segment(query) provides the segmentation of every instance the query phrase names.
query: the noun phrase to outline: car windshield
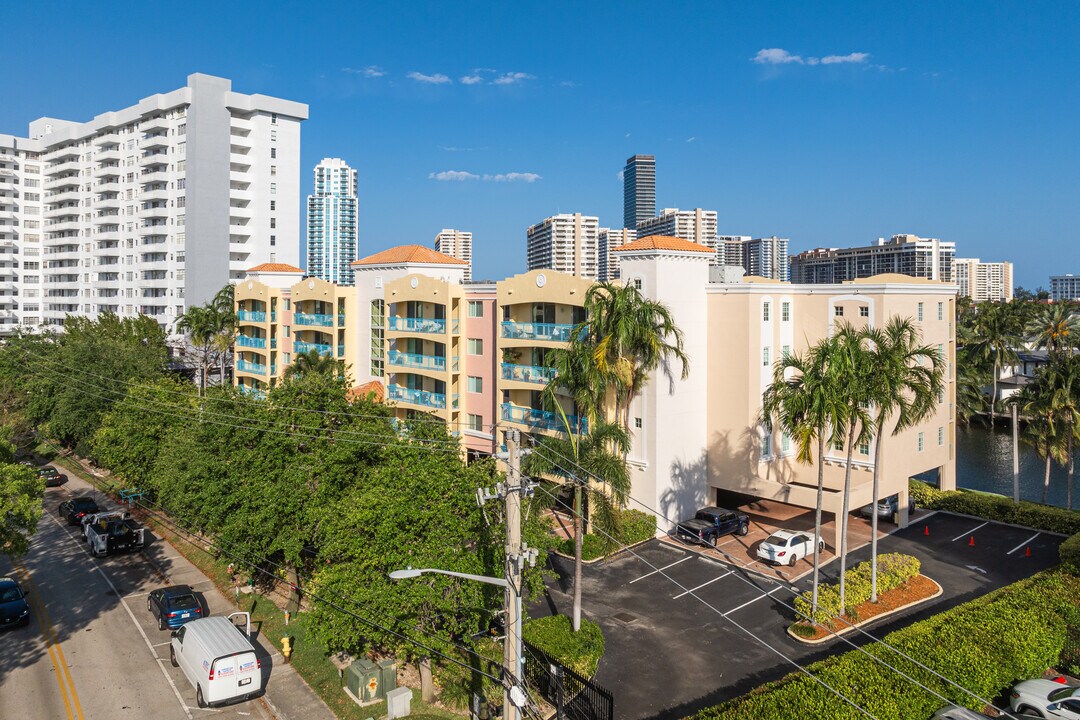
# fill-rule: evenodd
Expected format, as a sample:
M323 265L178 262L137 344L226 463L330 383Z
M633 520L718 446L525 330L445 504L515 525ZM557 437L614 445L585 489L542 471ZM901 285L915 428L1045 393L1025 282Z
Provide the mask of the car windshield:
M95 502L91 499L82 498L78 498L72 501L72 508L79 510L83 510L96 509L97 507Z
M1053 691L1048 695L1050 701L1059 701L1067 699L1074 696L1080 697L1080 688L1072 687L1065 687Z
M11 587L0 588L0 603L14 602L22 598L22 595L18 587L10 586Z
M786 546L788 541L787 542L787 538L779 535L772 535L765 541L767 545L768 544L778 546Z
M171 608L179 609L183 610L198 607L198 603L195 597L190 594L173 596L170 600L169 604Z
M45 475L55 475L59 472L53 468L49 467L50 468L44 468L39 470L39 474L44 476Z

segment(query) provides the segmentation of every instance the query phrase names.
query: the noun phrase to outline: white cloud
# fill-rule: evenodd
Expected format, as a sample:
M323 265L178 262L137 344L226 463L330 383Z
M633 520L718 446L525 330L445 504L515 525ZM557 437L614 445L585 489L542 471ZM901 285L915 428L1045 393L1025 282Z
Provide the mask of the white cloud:
M370 78L377 78L385 76L388 73L380 67L375 65L372 65L360 68L345 67L341 68L342 72L359 75Z
M851 63L865 63L870 57L868 53L858 52L854 52L846 55L831 55L821 58L821 63L826 65L830 64Z
M698 137L694 136L692 136L686 139L687 144L688 143L692 143L696 141Z
M568 80L564 80L559 83L560 86L570 88L579 87L579 83L574 81Z
M768 48L759 50L757 54L752 59L753 62L759 64L788 64L792 63L803 64L804 60L800 55L792 55L785 50L780 48Z
M460 82L465 85L473 85L482 83L483 79L478 75L474 75L461 76Z
M800 55L793 54L781 48L768 48L759 50L751 61L757 64L772 65L798 64L811 66L839 64L865 64L870 57L870 53L860 52L854 52L844 55L828 55L820 58L811 56L804 57ZM883 70L885 66L875 66Z
M539 174L533 173L524 173L513 172L502 174L485 174L482 180L497 182L521 182L532 183L543 178Z
M492 82L497 85L506 85L515 84L527 80L535 79L535 76L522 72L508 72L496 77Z
M440 181L458 181L477 180L481 177L476 174L464 171L448 170L450 171L433 172L429 174L428 178Z
M454 82L447 75L439 73L428 75L416 71L407 72L407 77L418 82L429 84L446 84Z

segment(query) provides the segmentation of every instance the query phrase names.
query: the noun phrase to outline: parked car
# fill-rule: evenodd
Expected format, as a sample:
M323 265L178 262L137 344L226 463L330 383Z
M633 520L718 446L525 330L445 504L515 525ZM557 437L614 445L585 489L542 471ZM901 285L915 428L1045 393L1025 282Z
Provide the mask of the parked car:
M99 512L99 508L94 499L88 496L78 496L59 504L58 509L59 516L64 519L71 525L80 525L82 519L85 515Z
M758 558L768 563L779 565L783 564L794 566L798 560L811 555L815 552L821 552L824 548L824 542L819 536L816 543L813 541L814 533L783 530L777 530L765 540L759 544L756 553Z
M950 705L940 709L934 713L931 720L986 720L987 716L968 709L954 705Z
M1042 679L1034 679L1018 683L1013 689L1010 699L1010 706L1013 711L1049 718L1068 718L1072 720L1080 719L1080 687L1072 687L1055 681Z
M879 519L892 520L897 512L899 507L899 502L898 495L893 495L886 498L880 499L877 505L877 513ZM860 514L866 517L872 517L872 505L866 505L859 510ZM914 499L909 496L908 506L909 516L915 513L916 507Z
M148 595L147 604L147 609L157 618L159 630L175 629L188 622L202 617L202 611L201 604L188 585L178 585L155 590Z
M16 580L6 577L0 577L0 628L19 627L24 627L29 624L30 611L25 595Z
M676 525L675 532L676 539L693 544L700 544L716 547L718 538L731 533L744 536L749 532L749 516L741 512L711 506L700 509L696 514L694 518L680 522Z
M44 479L46 487L53 487L62 485L66 481L66 477L55 468L51 466L46 466L38 469L38 476Z
M250 614L242 612L225 617L210 617L194 620L173 631L170 647L170 662L175 667L179 667L196 690L197 705L201 708L236 700L254 697L262 693L261 663L250 640ZM247 630L234 625L230 618L236 615L247 616Z

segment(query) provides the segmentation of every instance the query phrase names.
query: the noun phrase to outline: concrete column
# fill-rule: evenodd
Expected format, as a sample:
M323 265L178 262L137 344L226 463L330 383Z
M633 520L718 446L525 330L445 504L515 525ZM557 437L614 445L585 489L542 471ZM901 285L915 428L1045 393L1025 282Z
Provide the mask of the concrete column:
M909 524L910 519L909 506L909 492L906 487L898 493L898 528L906 528Z
M842 546L842 511L835 511L833 513L834 525L834 540L833 545L834 553L839 556L841 546Z

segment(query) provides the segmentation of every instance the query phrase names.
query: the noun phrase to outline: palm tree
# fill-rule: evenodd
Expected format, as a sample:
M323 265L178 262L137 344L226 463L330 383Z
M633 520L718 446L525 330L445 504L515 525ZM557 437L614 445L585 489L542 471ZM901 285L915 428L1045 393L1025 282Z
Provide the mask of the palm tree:
M559 410L565 426L563 436L544 436L538 439L534 451L524 457L521 470L530 475L557 477L574 485L574 553L575 557L572 626L574 632L580 628L582 579L582 557L583 537L582 506L583 494L587 494L591 520L607 534L618 537L617 509L623 506L630 491L631 480L622 456L629 451L630 439L628 432L617 423L601 422L595 423L587 434L579 434L569 427L567 416ZM591 483L591 478L599 481L602 486Z
M305 353L298 354L285 371L286 376L293 377L308 374L338 374L341 369L341 362L326 354L323 354L313 348Z
M1025 335L1031 340L1035 347L1047 349L1049 355L1055 356L1061 353L1065 348L1073 346L1080 337L1080 319L1073 304L1069 303L1055 303L1038 307L1024 328Z
M1032 382L1010 398L1010 402L1015 403L1019 412L1025 416L1028 422L1024 434L1025 443L1033 446L1039 456L1045 461L1044 482L1042 497L1043 504L1047 503L1052 462L1066 463L1064 444L1060 425L1053 414L1052 391L1045 372L1040 368Z
M995 411L997 400L997 385L1001 368L1006 365L1017 361L1015 348L1022 343L1023 317L1022 305L1014 303L995 303L987 302L979 305L978 311L971 327L972 351L992 366L992 390L989 409L991 430L995 427Z
M178 331L187 335L190 343L198 350L200 370L200 396L204 393L207 386L210 357L220 325L214 311L209 306L194 306L187 309L177 320L176 327Z
M573 398L579 416L587 418L589 423L594 423L604 414L608 392L608 376L602 372L596 362L593 348L584 342L572 341L563 347L549 350L545 358L547 365L555 371L555 377L547 384L542 392L542 399L544 406L553 408L559 403L558 396L562 390Z
M938 396L944 391L944 361L936 349L928 345L919 345L920 333L910 319L893 316L883 330L866 330L866 336L870 342L871 401L874 409L873 434L876 439L874 459L872 496L871 585L871 602L877 602L877 550L878 516L876 510L880 495L881 456L887 422L895 416L894 435L919 423L934 412Z
M836 340L831 337L822 340L802 355L786 353L774 364L772 383L763 394L763 424L771 432L774 426L791 437L796 443L798 461L805 464L814 463L814 445L817 449L817 489L815 519L815 539L820 539L822 514L824 477L824 456L826 443L835 444L843 439L839 433L846 408L841 398L836 378L830 367ZM812 587L812 611L817 612L820 559L820 553L815 552Z
M982 413L985 407L985 397L982 388L986 386L989 374L980 361L968 347L958 347L957 354L955 396L957 420L968 426L973 418L982 421Z
M229 353L233 346L238 320L234 307L234 294L235 286L230 283L217 292L208 305L213 308L216 324L218 329L214 341L214 347L218 354L220 363L220 382L224 385L225 375L225 367L229 360Z
M1061 423L1068 474L1067 487L1067 508L1072 510L1072 495L1074 472L1073 449L1080 427L1080 356L1061 356L1055 361L1051 362L1044 370L1050 391L1050 403L1049 407L1051 416Z

